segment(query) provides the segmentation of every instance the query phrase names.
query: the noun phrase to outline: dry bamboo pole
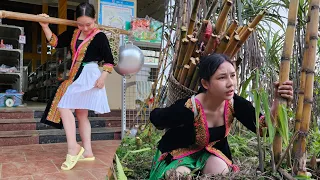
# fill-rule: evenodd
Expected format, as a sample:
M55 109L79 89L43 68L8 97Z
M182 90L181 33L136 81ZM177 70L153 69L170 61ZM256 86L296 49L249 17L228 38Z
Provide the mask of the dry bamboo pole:
M230 39L229 36L225 35L221 40L220 44L218 46L215 51L217 53L223 53L226 48L228 43Z
M47 23L54 24L64 25L77 27L77 23L76 21L58 18L50 17L44 17L37 15L30 14L24 13L15 12L0 10L0 19L11 19L27 21L38 22L43 22ZM131 32L125 30L107 26L99 25L98 26L99 28L114 29L118 30L121 34L130 35L131 35Z
M186 80L186 78L188 71L190 68L191 67L187 64L185 65L184 65L181 75L180 80L179 78L179 82L182 86L183 85L185 80Z
M220 34L222 31L224 22L226 21L227 17L228 14L231 7L233 3L231 0L228 0L224 6L216 22L215 27L215 34L220 35Z
M239 35L235 35L229 42L226 49L225 48L224 54L229 57L231 58L232 53L235 49L236 48L238 43L239 43L240 39Z
M260 12L249 25L250 28L255 28L257 25L261 20L263 18L267 11L265 10L264 10ZM291 4L291 1L290 2Z
M191 81L196 67L196 62L195 58L191 57L190 62L190 69L188 71L186 79L184 83L185 88L186 87L189 87Z
M298 99L296 112L295 121L295 132L297 132L300 130L300 126L302 118L303 108L304 96L305 86L306 68L307 70L308 55L310 34L310 19L311 5L309 5L309 8L307 18L306 32L305 39L305 44L303 57L301 73L300 78L300 84L298 94ZM297 157L298 145L298 140L296 140L293 145L293 153L292 153L295 159Z
M290 60L292 56L294 39L295 39L295 28L296 22L299 3L299 1L297 0L291 0L289 5L288 20L286 32L285 37L285 41L282 54L281 60L280 71L279 80L279 84L282 85L285 81L289 80L290 64ZM275 163L278 163L281 157L282 145L282 138L278 130L276 130L276 132L273 143L273 150L275 157ZM281 97L278 97L278 106L279 104L287 106L287 100ZM279 124L279 119L277 111L276 114L276 120L275 125L278 126ZM257 21L255 17L255 20L251 23L251 27L254 27Z
M183 66L182 65L183 60L188 48L189 40L187 38L183 38L185 39L182 39L181 46L177 60L177 62L176 66L174 70L174 76L177 80L178 76L180 69L182 69Z
M193 90L197 92L198 90L198 88L200 84L200 79L198 79L195 86Z
M197 41L197 39L193 38L191 38L188 45L188 48L185 54L181 54L183 57L184 55L183 63L182 61L182 66L186 65L188 64L194 49ZM182 78L181 77L182 72L181 68L178 75L178 79Z
M251 28L249 28L245 31L247 32L244 32L240 38L240 40L236 47L232 53L231 57L234 57L238 52L241 48L242 46L246 41L249 37L253 31L253 29ZM240 64L239 61L238 63Z
M192 91L195 87L199 78L199 67L197 67L196 66L195 71L192 78L191 83L189 87L189 89L192 89Z
M182 26L185 26L187 29L186 25L187 27L187 11L188 5L187 4L187 0L184 0L183 2L183 6L182 21Z
M230 37L231 37L231 36L234 32L238 26L238 21L236 20L234 20L228 28L226 32L226 35Z
M239 36L242 36L243 32L244 34L248 28L248 25L246 25L241 29L241 33L240 31Z
M307 65L306 71L305 94L304 99L303 112L302 121L300 127L299 139L300 143L299 160L298 175L306 175L307 172L306 167L306 157L307 159L306 147L307 143L306 142L309 129L313 99L313 93L314 77L315 65L317 50L318 35L319 19L319 12L320 0L312 0L310 6L311 4L310 21L310 33L308 57L308 62L306 62L306 67Z
M193 33L194 28L197 16L198 8L199 10L200 0L195 0L194 2L192 11L189 23L188 30L187 34L189 35Z
M211 34L211 36L207 44L203 53L204 56L206 56L211 53L212 53L216 46L217 42L217 40L218 36L213 34Z
M181 29L180 40L179 47L177 53L178 51L178 56L175 61L173 66L173 70L175 70L177 66L180 53L181 47L182 47L182 43L183 39L185 39L187 34L187 30L185 26L182 26Z

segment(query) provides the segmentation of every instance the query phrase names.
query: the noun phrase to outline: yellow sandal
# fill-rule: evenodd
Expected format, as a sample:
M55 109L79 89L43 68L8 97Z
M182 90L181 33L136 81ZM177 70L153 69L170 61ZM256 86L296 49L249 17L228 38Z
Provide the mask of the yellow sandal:
M61 169L64 170L70 170L75 166L79 159L82 155L84 153L84 149L85 148L81 147L80 152L75 156L73 156L69 154L67 154L66 159L66 161L62 164Z
M78 161L94 161L95 159L94 155L93 157L88 157L86 158L82 155L79 159Z

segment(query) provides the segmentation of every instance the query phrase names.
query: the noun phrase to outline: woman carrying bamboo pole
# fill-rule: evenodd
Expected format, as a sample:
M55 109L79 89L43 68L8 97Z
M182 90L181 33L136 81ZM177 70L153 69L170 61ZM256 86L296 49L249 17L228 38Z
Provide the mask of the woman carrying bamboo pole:
M73 59L69 76L58 88L53 99L48 102L46 109L42 117L41 122L58 128L62 128L62 123L66 133L68 149L66 160L61 167L62 170L69 170L73 168L79 160L86 161L91 161L95 160L91 146L91 127L88 118L88 109L101 114L110 112L105 87L105 80L115 64L114 60L108 40L105 34L98 29L95 24L95 11L93 5L86 3L80 3L76 9L78 28L73 31L68 30L58 36L51 31L47 23L40 23L48 41L53 46L59 48L71 46L72 56ZM76 140L76 131L75 118L71 110L75 110L79 125L79 130L82 141L83 147L78 144ZM100 62L104 64L102 74L100 71L98 65ZM40 16L48 17L48 15L42 14Z
M250 130L256 133L255 118L255 109L250 102L234 93L236 86L236 71L232 63L227 56L219 54L213 54L201 59L199 67L199 71L201 86L198 94L194 96L179 100L169 107L165 108L157 108L152 111L150 115L150 120L157 129L168 129L160 141L153 161L150 175L150 179L160 179L164 177L166 173L173 169L182 174L198 170L205 174L224 174L229 172L229 168L237 172L238 167L233 164L230 150L227 139L234 117ZM275 83L275 97L282 97L292 101L293 95L292 81L287 81L279 87L279 83ZM264 127L264 117L260 115L261 127ZM273 102L272 113L276 110Z

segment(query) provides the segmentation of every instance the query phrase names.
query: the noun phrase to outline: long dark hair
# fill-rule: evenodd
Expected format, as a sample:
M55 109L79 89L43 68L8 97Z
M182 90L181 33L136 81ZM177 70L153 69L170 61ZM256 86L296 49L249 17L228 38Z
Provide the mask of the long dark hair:
M93 5L87 2L83 2L85 3L80 3L76 8L76 18L78 18L82 16L86 16L88 17L95 18L95 13L96 13Z
M219 67L219 66L225 62L229 62L231 65L232 63L228 57L226 55L222 54L210 54L212 55L202 57L200 60L199 68L199 72L200 80L203 79L207 81L210 81L211 76L212 77ZM208 90L204 88L200 82L200 87L198 91L198 93L202 93L207 91Z

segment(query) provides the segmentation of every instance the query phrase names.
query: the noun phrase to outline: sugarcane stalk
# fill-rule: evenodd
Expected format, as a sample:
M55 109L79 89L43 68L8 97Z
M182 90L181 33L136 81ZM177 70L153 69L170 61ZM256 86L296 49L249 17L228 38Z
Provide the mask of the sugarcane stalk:
M185 54L181 54L182 56L184 55L184 59L182 63L182 67L183 66L188 64L194 49L197 41L197 39L193 38L191 38L188 45L188 48ZM181 79L182 70L180 69L178 76L178 79Z
M188 28L188 32L187 34L189 35L193 33L194 28L197 16L198 8L199 10L200 0L195 0L194 2L192 11L190 19Z
M202 36L203 38L203 34L205 31L209 22L208 20L203 20L201 24L201 27L199 29L199 31L198 31L196 36L199 40L201 43L203 41Z
M190 61L190 65L189 65L190 67L188 71L186 79L184 83L185 88L186 87L189 87L191 81L194 73L194 71L196 67L196 62L195 58L191 57Z
M183 3L183 7L182 22L182 26L185 26L186 28L187 24L187 11L188 5L187 4L187 0L184 0Z
M237 45L240 40L240 39L239 35L235 35L233 38L233 39L230 40L226 49L224 52L225 55L231 57L232 53L235 49Z
M293 49L293 44L295 37L295 28L296 22L299 3L299 1L297 0L291 0L289 5L288 22L285 37L285 41L281 59L279 83L279 85L282 85L285 81L289 80L290 64L290 60L292 55ZM281 157L282 147L282 138L278 130L276 130L276 132L273 143L273 147L275 158L275 162L278 163ZM287 100L285 99L280 96L279 98L278 96L278 105L280 104L286 106L287 106ZM254 28L258 21L257 19L260 19L260 15L259 18L255 18L253 22L249 25ZM280 121L280 116L279 118L276 111L276 120L275 125L277 126L280 124L279 119Z
M240 40L232 53L231 57L234 57L238 52L241 48L242 46L246 41L249 37L253 31L253 28L249 28L246 30L247 31L243 33L241 37L240 35ZM240 64L242 62L240 61L241 62L236 62L236 64Z
M233 20L233 21L229 27L228 28L226 32L226 35L230 37L231 37L231 36L234 32L238 26L238 21L237 20Z
M306 159L307 155L306 150L307 143L306 143L309 130L310 121L311 117L311 113L313 100L314 75L316 58L317 52L318 32L319 22L319 10L320 0L311 0L310 25L310 33L308 57L308 62L306 62L306 75L305 94L304 99L303 112L302 121L300 127L299 139L300 143L299 160L298 175L307 175L306 164Z
M197 82L196 85L193 90L197 92L198 90L198 88L200 84L200 79L199 79L195 82Z
M197 67L196 66L195 71L192 78L191 83L189 87L189 89L194 89L196 85L199 78L199 67Z
M240 31L239 36L243 36L241 35L244 34L248 28L248 25L246 25L241 29L241 33Z
M186 36L187 30L185 26L182 26L181 28L180 41L178 51L178 58L177 56L175 63L174 61L173 69L174 71L177 67L178 61L180 55L180 51L183 43L182 42L184 38L185 40Z
M212 34L211 35L211 36L206 46L203 54L205 55L203 56L207 56L207 55L212 53L217 43L217 37L219 36Z
M300 77L300 84L298 94L298 99L296 112L295 121L295 132L297 132L300 130L300 126L302 118L303 110L304 95L305 87L305 81L307 65L308 58L309 42L310 34L309 36L310 30L310 19L311 5L309 5L309 8L307 18L306 32L305 39L305 44L303 57L301 74ZM294 158L297 158L297 153L299 145L298 146L298 141L296 140L293 145L293 154Z
M264 10L260 12L249 25L249 27L254 29L264 16L265 15L267 11L265 10ZM291 1L290 2L291 4Z
M181 75L180 80L179 78L179 82L182 86L183 85L186 79L187 74L189 69L190 69L190 67L187 63L186 65L184 65Z
M196 49L192 55L192 57L198 58L197 57L199 58L201 55L201 50L197 49L197 51Z
M215 51L217 53L223 53L226 48L228 43L230 39L229 36L225 35L221 40L220 44L218 46Z
M242 30L243 26L239 26L236 31L237 34L240 34L241 30Z
M231 0L228 0L224 6L216 22L215 27L215 34L220 35L221 32L223 27L224 22L225 22L230 9L233 3Z
M182 65L183 60L185 56L183 56L187 53L186 52L188 49L189 40L187 38L183 38L185 39L182 39L181 46L179 53L177 62L176 67L174 70L174 76L177 80L180 69L182 69L183 66Z

